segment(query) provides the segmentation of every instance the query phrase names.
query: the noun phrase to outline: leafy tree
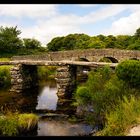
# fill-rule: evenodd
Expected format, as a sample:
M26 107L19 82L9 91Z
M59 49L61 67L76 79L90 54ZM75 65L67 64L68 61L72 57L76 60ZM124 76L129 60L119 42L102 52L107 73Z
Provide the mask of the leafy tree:
M136 31L136 33L134 35L136 39L140 39L140 29L139 27Z
M133 50L140 50L140 40L136 40L135 43L130 44L128 47L128 49Z
M38 49L36 48L41 47L41 43L37 40L36 39L24 38L23 40L25 48L30 49Z
M61 48L63 45L63 38L65 37L56 37L52 39L51 42L50 41L47 45L47 49L50 51L57 51L61 50Z
M104 42L100 40L101 39L95 36L93 37L91 37L89 43L87 44L88 46L88 48L94 48L98 49L101 48L105 48L105 43Z
M129 41L131 38L131 36L127 35L118 35L117 37L116 35L116 39L118 46L118 48L122 49L126 49L129 45L130 41Z
M116 48L117 44L116 37L112 36L114 35L110 35L106 37L105 42L106 44L106 48Z
M21 33L21 31L17 29L17 25L16 27L5 27L5 29L2 25L0 28L0 51L9 52L15 51L23 46L22 39L21 41L19 37L18 37Z
M116 68L116 73L119 79L123 80L124 81L130 85L132 87L140 87L140 61L136 60L126 60L120 63L119 64Z

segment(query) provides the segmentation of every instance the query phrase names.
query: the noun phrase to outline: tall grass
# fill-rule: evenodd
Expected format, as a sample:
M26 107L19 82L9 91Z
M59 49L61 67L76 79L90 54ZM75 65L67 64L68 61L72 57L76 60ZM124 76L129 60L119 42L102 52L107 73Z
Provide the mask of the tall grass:
M0 66L0 87L4 88L10 86L11 82L10 68L13 66Z
M135 96L132 96L129 98L125 96L123 96L123 100L120 100L118 105L117 105L115 110L110 112L111 113L107 113L106 116L107 122L106 120L105 128L101 131L97 133L97 135L104 136L120 136L127 135L128 131L130 128L132 126L138 123L140 123L139 119L140 117L140 102L138 98L137 100Z
M14 136L19 135L19 133L25 130L29 130L33 128L37 125L38 120L38 116L35 116L37 115L30 113L32 114L21 114L8 112L7 114L3 115L0 116L0 135L5 136Z

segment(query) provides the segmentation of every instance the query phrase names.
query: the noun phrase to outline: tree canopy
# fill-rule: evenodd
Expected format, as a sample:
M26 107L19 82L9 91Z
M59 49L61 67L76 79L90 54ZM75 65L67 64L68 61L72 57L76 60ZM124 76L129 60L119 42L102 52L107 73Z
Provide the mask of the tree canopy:
M134 34L135 35L129 36L131 35L116 35L118 36L110 35L106 36L101 34L96 36L90 36L83 33L79 34L75 33L76 34L71 34L61 37L60 36L58 37L53 38L48 44L46 44L48 50L51 51L59 51L66 50L81 49L96 48L94 49L111 48L125 49L134 50L140 50L140 28L138 28Z

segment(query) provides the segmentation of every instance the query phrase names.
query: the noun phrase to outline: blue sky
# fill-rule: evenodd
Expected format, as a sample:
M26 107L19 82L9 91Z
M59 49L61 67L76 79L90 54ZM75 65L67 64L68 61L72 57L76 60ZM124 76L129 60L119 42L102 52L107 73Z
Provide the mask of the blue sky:
M52 38L59 36L65 36L69 34L78 33L84 33L92 36L101 34L108 35L112 34L113 35L126 34L133 35L140 26L140 4L15 4L17 5L11 4L0 4L0 26L17 26L20 31L22 32L20 36L22 38L35 38L39 40L43 45L47 44Z

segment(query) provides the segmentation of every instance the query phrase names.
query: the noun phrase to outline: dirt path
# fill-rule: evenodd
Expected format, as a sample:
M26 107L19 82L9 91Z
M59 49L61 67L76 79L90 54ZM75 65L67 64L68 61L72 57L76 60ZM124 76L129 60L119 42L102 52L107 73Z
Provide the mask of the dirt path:
M134 127L130 129L130 130L127 136L140 136L140 125L138 125Z

